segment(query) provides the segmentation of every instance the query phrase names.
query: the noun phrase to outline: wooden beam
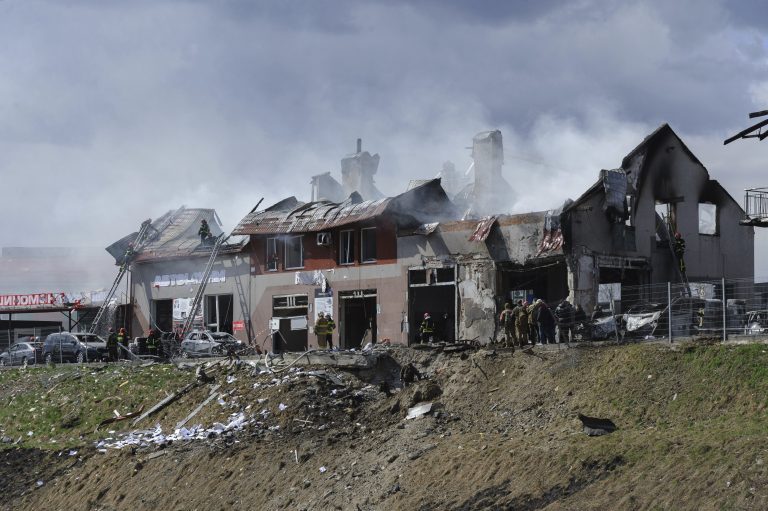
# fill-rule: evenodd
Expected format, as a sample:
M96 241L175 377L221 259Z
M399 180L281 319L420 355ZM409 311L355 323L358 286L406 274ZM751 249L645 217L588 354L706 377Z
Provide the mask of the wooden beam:
M754 118L763 116L768 115L768 110L765 110L761 111L753 112L749 114L749 118Z
M198 385L199 385L198 381L189 384L177 392L170 395L163 399L132 422L131 426L134 426L141 421L146 418L161 410L179 398Z
M744 130L729 138L724 141L724 146L750 133L751 132L761 128L764 126L768 125L768 120L764 120Z
M197 407L186 417L180 421L176 424L175 429L179 429L182 427L201 411L207 404L219 395L217 391L221 386L217 384L211 391L211 394Z

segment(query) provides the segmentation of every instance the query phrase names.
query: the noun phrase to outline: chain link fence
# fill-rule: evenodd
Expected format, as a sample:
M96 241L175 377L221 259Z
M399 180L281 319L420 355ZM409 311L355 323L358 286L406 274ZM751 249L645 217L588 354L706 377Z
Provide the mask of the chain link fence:
M768 335L768 282L757 283L751 280L737 279L720 279L683 283L667 283L636 286L623 286L619 284L601 284L598 302L606 316L615 319L614 336L620 340L645 339L664 339L670 341L700 338L714 338L722 340Z

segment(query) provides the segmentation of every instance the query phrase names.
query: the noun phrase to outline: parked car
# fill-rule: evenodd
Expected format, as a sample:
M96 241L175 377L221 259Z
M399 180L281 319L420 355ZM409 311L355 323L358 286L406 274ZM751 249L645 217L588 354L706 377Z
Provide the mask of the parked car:
M0 366L13 365L31 365L43 361L43 343L38 341L30 340L30 337L25 338L20 338L19 341L10 346L9 350L0 354Z
M50 334L46 339L43 346L43 359L46 364L62 361L82 363L87 362L103 361L108 359L108 351L106 343L102 338L94 334L62 332L60 333Z
M677 337L683 337L709 330L710 326L717 323L717 307L714 300L706 300L694 297L682 296L673 299L671 305L672 336ZM666 303L640 303L631 307L621 317L621 336L638 338L653 337L666 337L669 333L670 312ZM704 311L704 326L699 328L700 311ZM722 313L720 313L720 323L722 323Z
M744 335L757 335L764 334L768 329L768 310L753 310L745 313L746 322L744 328Z
M181 343L181 353L182 357L222 356L226 354L228 345L233 345L237 351L242 347L242 342L238 340L230 334L225 332L194 331L189 333Z

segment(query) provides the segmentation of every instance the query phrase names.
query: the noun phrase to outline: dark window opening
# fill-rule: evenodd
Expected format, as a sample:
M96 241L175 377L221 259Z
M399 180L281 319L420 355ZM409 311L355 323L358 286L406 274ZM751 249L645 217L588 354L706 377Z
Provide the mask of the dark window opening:
M340 237L339 264L345 265L346 264L354 264L354 231L350 230L346 231L341 231Z
M266 255L266 265L268 271L277 271L278 269L277 238L268 238L266 241L267 252Z
M372 262L376 261L376 228L366 228L361 230L361 262Z

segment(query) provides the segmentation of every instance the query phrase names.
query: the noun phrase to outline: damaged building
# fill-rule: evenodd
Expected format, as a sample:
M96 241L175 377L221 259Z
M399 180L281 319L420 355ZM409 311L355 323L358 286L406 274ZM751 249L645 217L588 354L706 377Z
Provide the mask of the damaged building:
M444 221L455 217L456 211L436 178L394 197L365 200L354 190L344 202L319 201L303 203L292 197L267 208L247 215L234 230L234 234L251 236L247 251L251 261L253 307L251 311L254 325L269 325L275 333L276 348L284 350L301 350L317 346L312 327L318 312L332 315L338 327L338 344L341 349L359 348L368 343L388 339L394 342L406 342L406 310L402 302L407 289L407 272L399 260L397 245L398 234L404 230L412 230L423 223Z
M670 241L678 231L686 242L687 279L692 282L725 278L754 279L754 228L738 225L745 213L666 123L646 138L623 159L619 168L600 171L594 184L574 200L547 211L509 214L513 191L502 175L503 147L500 131L483 132L473 137L473 182L463 187L451 201L440 179L412 180L404 193L385 198L374 184L380 158L363 150L359 139L356 152L341 160L341 183L327 173L312 177L311 201L306 203L292 196L244 217L217 258L203 304L199 326L231 332L242 339L261 343L273 332L274 349L298 351L317 346L313 330L318 311L332 315L337 324L333 342L341 348L358 348L372 342L416 343L423 313L432 314L436 338L448 341L472 339L486 344L497 336L499 311L507 301L542 299L553 306L566 298L591 313L604 286L633 286L682 281ZM211 248L196 237L200 220L206 217L215 235L221 232L213 210L180 209L152 223L161 234L139 254L132 266L132 298L135 328L142 333L153 325L167 332L183 319L184 307L195 293ZM440 174L455 187L463 180L448 163ZM631 304L616 302L617 312Z
M133 307L132 336L145 335L151 327L164 332L175 331L186 320L214 244L215 237L223 233L215 210L182 207L168 212L152 222L153 235L150 242L136 255L131 264L130 298ZM230 333L243 340L248 340L252 335L250 320L249 281L250 275L248 258L242 255L247 238L230 237L219 251L212 269L201 308L195 321L195 327ZM115 258L117 264L122 264L122 259L135 233L116 242L107 249ZM210 226L211 236L203 241L198 232L203 219Z

